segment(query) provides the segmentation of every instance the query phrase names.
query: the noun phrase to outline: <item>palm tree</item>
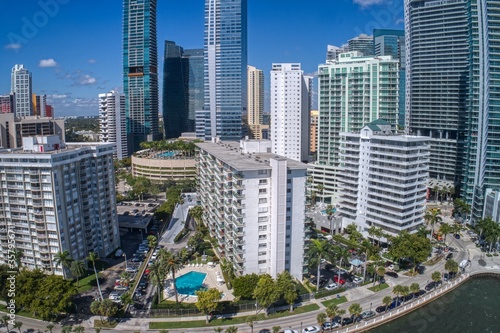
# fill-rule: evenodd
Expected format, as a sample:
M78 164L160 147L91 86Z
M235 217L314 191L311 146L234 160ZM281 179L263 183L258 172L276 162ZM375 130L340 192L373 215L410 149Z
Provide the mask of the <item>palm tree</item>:
M85 264L83 260L74 260L73 262L72 260L70 267L71 275L77 279L77 287L79 287L79 278L84 274L85 270Z
M436 271L432 273L431 278L434 282L437 282L441 280L441 273L437 271Z
M165 275L165 262L162 261L159 256L159 260L153 262L148 268L150 270L149 279L152 283L153 285L157 287L157 303L160 304L163 287L163 283ZM177 293L176 296L177 298Z
M377 227L373 225L369 227L367 231L370 237L370 240L373 245L374 243L374 238L377 232Z
M426 238L430 233L430 231L423 225L422 225L417 228L417 232L416 233L421 237Z
M317 289L319 292L320 281L320 277L321 259L330 259L330 260L334 257L334 253L333 248L331 243L326 240L311 239L309 246L308 254L310 258L317 258L317 272L316 276L317 280Z
M49 323L46 327L49 332L50 333L52 333L52 329L56 326L52 323Z
M319 194L321 197L321 201L323 204L324 199L323 194L324 190L324 186L323 184L319 184L317 187L317 190Z
M23 325L23 323L19 321L15 321L13 327L14 328L16 329L16 327L19 331L19 333L23 333L21 331L21 329Z
M326 322L327 316L324 312L322 312L318 314L316 320L317 318L317 322L320 328L321 327L322 327L325 322Z
M420 291L420 287L418 283L412 283L409 288L411 292L415 294L416 293Z
M335 250L336 257L337 257L339 261L338 280L339 282L340 280L340 269L342 266L343 261L348 261L349 255L349 254L348 250L341 246L337 246Z
M129 286L130 282L132 278L131 274L129 272L125 271L120 275L120 277L122 282L124 286Z
M379 277L379 280L385 275L386 271L385 267L381 266L378 267L376 272L378 277Z
M356 318L360 316L360 315L363 311L363 310L359 303L354 303L350 305L348 310L351 315L356 317Z
M21 249L15 248L13 253L15 262L16 264L18 269L20 269L22 264L21 261L24 256L24 251Z
M411 293L410 291L410 287L408 286L401 286L401 290L400 291L402 297L403 295L403 301L405 300L406 296L407 296Z
M403 294L404 290L403 292L403 286L401 285L397 285L393 287L392 293L399 299L399 297Z
M338 312L338 316L340 316L340 317L344 315L346 312L347 311L343 309L339 309ZM343 326L342 321L341 319L341 327Z
M257 317L255 315L251 315L246 318L246 322L249 327L251 328L251 332L253 333L254 324L257 320Z
M281 326L273 326L272 329L273 333L277 333L281 330Z
M427 224L427 225L431 224L431 235L430 239L432 239L432 236L434 232L434 226L436 223L440 223L442 222L441 211L439 208L433 208L431 209L426 211L424 217L424 219Z
M447 260L444 267L446 271L450 272L451 273L458 273L459 269L459 264L455 261L452 259L448 260Z
M1 319L2 324L6 327L8 333L9 331L10 333L9 327L10 321L10 317L7 315L3 315Z
M222 333L220 332L224 331L224 329L220 327L216 327L215 329L214 327L214 332L218 333Z
M60 265L63 269L64 275L66 275L66 270L70 268L71 263L73 260L68 250L63 251L65 252L58 252L54 257L54 263L56 267Z
M447 246L446 242L447 234L452 233L454 229L453 228L452 226L446 223L442 223L439 229L439 233L440 233L444 236L444 240L445 246Z
M104 300L100 286L99 278L97 272L95 264L96 261L99 260L97 253L93 252L89 252L89 253L86 259L91 262L92 262L93 269L95 274L97 284L100 297L101 301L103 301Z
M382 304L386 307L386 311L387 311L389 306L392 302L393 301L391 297L389 296L385 296L382 301Z
M157 237L153 235L149 235L147 238L148 243L148 247L151 248L155 248L157 246L158 242L158 241Z
M83 333L85 332L85 328L83 326L79 325L73 328L73 332L78 333Z
M225 333L237 333L238 329L236 326L231 326L227 328L226 327Z
M330 234L333 234L332 222L332 218L335 211L335 209L331 204L326 207L326 213L328 217L328 219L330 223Z
M334 318L339 315L339 309L337 305L335 304L330 304L326 309L326 314L331 320L333 323Z
M176 303L178 303L178 295L176 285L175 277L175 273L181 269L182 263L181 259L179 256L171 254L171 255L166 258L165 263L165 268L167 273L171 273L172 275L172 279L175 293Z

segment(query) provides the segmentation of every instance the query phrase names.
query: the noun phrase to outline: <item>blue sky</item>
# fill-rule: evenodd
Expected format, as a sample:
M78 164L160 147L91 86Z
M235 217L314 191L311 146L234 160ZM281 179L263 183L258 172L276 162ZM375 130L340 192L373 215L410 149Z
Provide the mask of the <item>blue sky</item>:
M97 115L97 95L112 89L122 90L122 0L0 0L0 94L10 92L10 72L14 64L23 64L32 72L34 93L47 94L49 103L56 107L56 116L69 115ZM267 80L272 62L300 62L306 74L314 74L318 65L324 62L327 44L340 45L361 33L371 34L374 28L403 28L403 0L248 0L248 63L263 70ZM164 39L172 40L185 48L203 48L204 0L158 0L158 54L162 56ZM158 65L163 68L161 58Z

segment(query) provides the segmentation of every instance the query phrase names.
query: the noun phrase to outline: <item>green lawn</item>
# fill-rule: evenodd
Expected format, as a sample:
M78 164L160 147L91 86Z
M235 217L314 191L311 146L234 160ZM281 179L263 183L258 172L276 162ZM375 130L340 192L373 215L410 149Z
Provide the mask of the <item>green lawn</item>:
M95 276L95 274L93 272L86 277L79 280L79 288L78 286L77 288L79 293L81 293L89 290L96 286L97 286ZM78 284L75 280L74 285L75 286L77 286Z
M225 319L220 319L212 320L208 325L205 320L199 321L193 321L161 322L150 322L149 327L151 329L167 329L184 328L207 327L214 327L228 325L233 325L246 323L247 316L243 316L241 317L237 317ZM259 323L268 319L273 319L318 310L319 306L316 304L310 304L308 305L297 308L291 314L288 310L270 314L266 319L265 314L261 313L256 316Z
M343 303L347 302L347 298L344 296L339 297L341 298L336 298L329 300L321 302L325 307L327 307L332 304L338 305Z
M386 283L381 283L383 284L379 284L375 286L368 288L370 290L374 292L377 292L385 289L389 287L390 286Z

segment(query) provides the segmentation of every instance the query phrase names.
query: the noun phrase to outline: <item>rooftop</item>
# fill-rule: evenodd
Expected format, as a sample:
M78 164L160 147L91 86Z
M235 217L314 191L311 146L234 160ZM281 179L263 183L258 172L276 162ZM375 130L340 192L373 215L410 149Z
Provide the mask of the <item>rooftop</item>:
M201 149L205 151L234 168L241 171L271 169L270 163L270 159L283 160L288 160L288 169L307 169L307 164L292 160L276 154L270 153L243 153L240 148L240 144L238 142L228 141L216 143L211 142L197 143L196 145Z

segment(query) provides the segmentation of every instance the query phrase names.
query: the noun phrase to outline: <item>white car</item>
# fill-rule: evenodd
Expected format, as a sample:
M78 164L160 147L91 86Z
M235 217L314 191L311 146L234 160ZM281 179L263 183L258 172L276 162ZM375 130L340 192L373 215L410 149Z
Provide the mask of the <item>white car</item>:
M298 333L296 330L286 329L282 332L285 333Z
M320 328L317 326L309 326L311 327L307 327L303 329L303 333L313 333L320 332Z
M330 291L336 289L338 287L337 283L332 283L328 284L325 288L325 289Z
M132 267L128 267L124 270L126 271L124 272L135 273L137 272L137 268Z
M364 282L363 281L363 278L359 277L358 278L357 276L353 278L353 282L357 284L360 283Z

